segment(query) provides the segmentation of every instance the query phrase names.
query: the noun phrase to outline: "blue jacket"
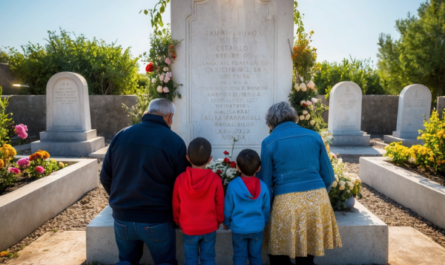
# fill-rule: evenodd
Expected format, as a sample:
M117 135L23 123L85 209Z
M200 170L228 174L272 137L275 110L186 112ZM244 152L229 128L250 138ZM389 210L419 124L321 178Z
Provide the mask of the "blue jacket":
M270 217L270 198L268 189L264 182L260 181L261 190L257 199L252 199L252 196L245 185L242 179L239 177L229 183L226 193L224 214L225 216L224 224L230 228L235 233L242 234L246 234L262 232Z
M113 211L113 217L118 220L126 222L151 223L162 223L173 221L172 204L172 196L175 181L178 175L185 171L188 164L186 157L186 146L183 140L175 133L169 127L162 117L148 114L143 116L142 123L127 128L119 132L111 142L103 163L100 179L106 191L110 195L109 203Z
M257 176L266 183L272 196L296 192L300 192L324 188L329 192L332 184L335 180L334 172L327 152L321 137L318 133L304 128L291 121L278 124L269 136L264 139L262 143L261 158L261 170Z

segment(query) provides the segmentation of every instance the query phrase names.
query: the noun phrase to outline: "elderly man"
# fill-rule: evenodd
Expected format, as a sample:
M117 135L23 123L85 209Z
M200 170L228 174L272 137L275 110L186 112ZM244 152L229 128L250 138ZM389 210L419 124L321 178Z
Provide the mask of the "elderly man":
M104 160L100 178L106 192L110 195L109 202L112 209L115 222L115 236L119 252L120 264L138 264L143 254L143 243L147 244L155 264L177 264L176 255L176 237L173 223L172 204L172 196L174 184L178 175L186 170L188 163L186 159L186 146L183 140L170 129L175 109L174 103L166 99L157 99L150 102L148 113L142 117L142 123L129 127L119 132L114 138L110 145Z

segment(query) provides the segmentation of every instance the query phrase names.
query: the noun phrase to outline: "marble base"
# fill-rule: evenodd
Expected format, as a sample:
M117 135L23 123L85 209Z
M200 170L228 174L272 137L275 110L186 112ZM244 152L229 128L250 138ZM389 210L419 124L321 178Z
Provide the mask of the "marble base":
M334 139L331 145L332 146L370 146L370 135L364 132L361 132L361 134L333 134Z
M393 134L391 134L395 137L399 138L418 139L416 138L420 135L419 134L418 132L405 132L397 131L393 131Z
M97 130L91 130L87 131L76 132L68 131L50 131L40 132L40 141L44 142L47 141L68 142L86 141L97 137Z
M336 212L335 214L342 240L343 246L342 248L327 250L324 257L317 257L314 263L327 265L338 264L388 264L388 226L371 212L358 202L356 202L354 212ZM118 262L118 251L115 240L114 227L114 221L112 217L112 209L107 207L86 227L87 245L87 263L97 262L107 264L113 264ZM233 264L232 232L224 230L217 230L216 255L216 264L219 265ZM180 264L184 264L184 255L183 248L182 231L176 230L177 246L177 258ZM144 253L141 263L146 264L153 264L151 256L146 246L144 244ZM268 264L267 252L263 251L263 260L264 264Z
M440 227L445 228L445 187L418 174L387 162L386 158L372 157L360 157L360 171L359 176L363 182L400 204L410 209Z
M393 142L402 142L402 145L408 147L410 147L414 145L422 145L424 144L422 140L417 140L417 138L413 138L409 139L405 138L401 138L391 135L384 135L384 142L389 144Z
M97 137L84 141L74 141L70 142L64 141L38 141L31 143L31 149L33 153L39 150L44 150L48 152L53 156L66 156L85 157L94 152L104 147L105 145L105 141L103 137Z

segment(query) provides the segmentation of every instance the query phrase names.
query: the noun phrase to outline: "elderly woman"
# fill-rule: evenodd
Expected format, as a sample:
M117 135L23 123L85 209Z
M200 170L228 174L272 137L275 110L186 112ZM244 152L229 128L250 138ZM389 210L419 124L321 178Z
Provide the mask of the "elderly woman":
M271 265L283 265L292 264L290 259L295 258L298 264L313 264L314 256L324 256L324 249L330 249L341 247L341 241L333 210L329 198L328 193L335 178L328 154L321 137L318 133L301 127L296 124L298 116L295 110L286 101L271 106L266 116L266 121L272 132L263 142L261 154L262 165L259 176L268 186L273 201L270 221L265 231L265 245L269 254Z

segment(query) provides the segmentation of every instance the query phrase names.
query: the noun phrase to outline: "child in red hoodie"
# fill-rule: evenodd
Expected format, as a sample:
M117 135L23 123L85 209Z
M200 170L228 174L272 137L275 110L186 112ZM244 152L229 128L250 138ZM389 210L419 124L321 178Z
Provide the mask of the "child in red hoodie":
M199 256L201 260L201 265L215 265L215 254L216 231L224 220L224 195L221 178L210 169L205 169L205 167L212 159L211 153L212 149L211 145L205 138L197 138L189 144L187 158L192 165L176 179L173 194L173 212L174 220L180 227L183 231L185 261L185 265L197 265Z

